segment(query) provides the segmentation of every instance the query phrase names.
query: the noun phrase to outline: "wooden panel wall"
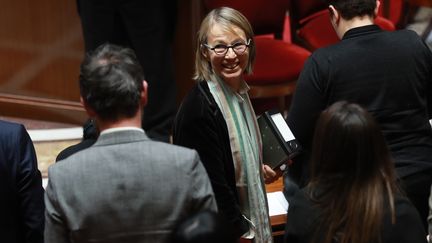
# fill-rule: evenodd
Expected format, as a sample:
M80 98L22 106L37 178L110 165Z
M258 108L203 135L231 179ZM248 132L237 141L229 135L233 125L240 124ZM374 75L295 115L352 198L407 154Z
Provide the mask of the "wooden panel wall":
M21 0L17 1L1 0L2 12L0 19L0 115L81 124L86 118L85 113L79 102L78 78L79 68L84 52L81 26L77 12L75 0ZM180 101L192 85L194 37L202 16L200 0L178 0L178 20L174 50L175 70L178 91L177 100Z
M80 123L85 119L85 114L79 102L79 94L77 82L79 67L83 54L83 44L80 25L76 10L75 1L69 0L29 0L11 1L1 0L2 12L0 16L0 114L4 116L15 116L47 120Z

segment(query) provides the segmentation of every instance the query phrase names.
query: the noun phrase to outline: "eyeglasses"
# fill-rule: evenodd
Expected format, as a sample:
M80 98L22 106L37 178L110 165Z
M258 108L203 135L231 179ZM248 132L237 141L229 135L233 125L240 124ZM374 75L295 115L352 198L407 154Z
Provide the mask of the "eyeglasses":
M207 44L202 44L206 47L211 50L215 52L215 54L220 56L225 55L228 51L229 47L230 48L238 55L239 55L243 54L250 45L251 39L250 39L246 42L248 43L243 43L239 42L232 45L227 45L219 44L213 47L212 47Z

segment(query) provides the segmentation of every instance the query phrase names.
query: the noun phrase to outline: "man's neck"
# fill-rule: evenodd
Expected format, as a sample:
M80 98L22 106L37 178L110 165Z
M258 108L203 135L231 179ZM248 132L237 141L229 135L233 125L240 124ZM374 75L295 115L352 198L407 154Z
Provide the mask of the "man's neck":
M353 19L349 20L341 19L336 31L340 39L342 39L346 32L354 28L370 25L374 24L374 18L370 16L364 16L360 17L354 17Z
M130 127L134 127L141 128L141 115L137 115L131 118L122 118L116 121L109 121L103 120L96 118L97 124L101 132L107 129L113 128Z

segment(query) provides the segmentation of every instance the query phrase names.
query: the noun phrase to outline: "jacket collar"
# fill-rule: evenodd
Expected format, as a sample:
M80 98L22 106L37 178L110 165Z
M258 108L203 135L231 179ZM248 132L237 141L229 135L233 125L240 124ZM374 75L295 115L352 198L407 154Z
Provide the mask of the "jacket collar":
M220 110L210 91L208 85L206 81L200 81L198 84L198 88L200 92L208 103L211 110L212 109L213 116L216 116L219 111L220 113Z
M379 26L375 25L368 25L364 26L353 28L347 31L344 35L342 39L343 40L366 35L382 32L382 30Z
M95 146L100 146L116 144L128 143L147 140L150 141L146 134L141 131L135 130L119 130L121 131L117 131L104 134L101 134L98 139L94 145Z

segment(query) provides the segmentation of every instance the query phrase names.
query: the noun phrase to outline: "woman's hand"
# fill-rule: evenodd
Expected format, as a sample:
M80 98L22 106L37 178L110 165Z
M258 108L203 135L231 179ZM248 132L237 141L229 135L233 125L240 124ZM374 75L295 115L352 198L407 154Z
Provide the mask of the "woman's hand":
M266 184L269 184L275 181L282 175L282 171L278 170L274 171L272 168L267 165L263 164L262 167L264 179ZM279 172L276 172L277 171Z

